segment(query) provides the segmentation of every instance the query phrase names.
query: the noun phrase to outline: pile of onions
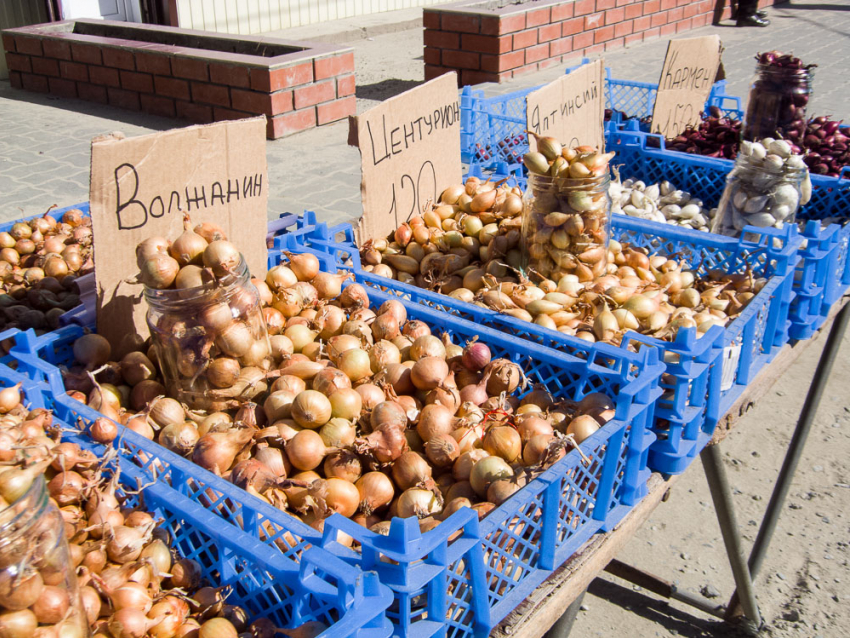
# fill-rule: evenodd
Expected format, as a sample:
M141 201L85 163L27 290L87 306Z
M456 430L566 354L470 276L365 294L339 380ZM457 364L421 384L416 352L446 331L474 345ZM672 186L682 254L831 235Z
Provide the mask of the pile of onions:
M850 138L840 131L841 121L836 121L822 116L810 119L807 123L805 130L801 134L796 130L788 132L788 139L795 147L795 153L804 152L804 161L812 173L834 177L838 177L841 170L845 166L850 165Z
M665 148L669 150L724 159L735 159L738 152L742 121L723 116L718 107L712 106L708 115L703 117L698 127L687 129L674 138L665 142ZM647 146L656 148L660 146L658 138L650 137L647 141Z
M680 327L695 327L699 337L714 325L726 326L767 282L748 273L730 274L714 270L701 274L688 270L682 262L610 240L608 250L588 251L586 268L575 274L566 274L556 281L541 276L539 272L529 272L530 280L519 271L519 217L508 217L499 221L499 201L512 203L513 192L506 186L495 187L471 176L465 187L448 188L432 210L445 214L451 231L432 227L418 216L399 228L391 239L365 242L360 258L366 271L446 294L454 299L474 304L592 342L603 341L618 345L627 330L673 341ZM492 211L467 212L473 202L486 195L495 202ZM596 265L602 274L594 274Z
M0 625L10 638L82 638L90 634L95 638L271 638L277 633L314 636L327 627L316 623L294 629L278 629L265 617L250 623L245 609L225 603L226 591L206 581L202 566L193 559L181 558L171 546L169 531L157 527L157 516L131 504L117 488L117 477L105 471L108 455L101 458L71 442L58 443L62 434L54 425L51 412L40 409L29 412L22 404L18 386L0 390L0 432L5 470L0 477L0 511L22 499L36 478L43 475L51 502L61 514L69 550L55 550L56 535L39 529L37 543L28 538L6 544L0 554ZM44 516L37 524L48 525L56 520Z
M75 208L64 213L60 222L46 213L41 217L15 223L8 231L0 232L0 331L10 328L31 329L41 332L58 328L60 316L80 303L80 292L76 283L78 277L93 272L91 219Z
M365 242L360 252L364 270L389 278L446 294L463 287L470 287L470 282L480 282L484 276L509 277L521 264L520 240L522 204L522 191L518 188L470 177L464 185L455 185L445 189L436 203L421 216L416 215L400 226L390 238Z
M273 369L238 373L238 381L217 396L246 400L240 406L214 410L189 410L173 399L157 395L156 352L132 353L126 364L151 369L150 375L132 374L123 362L108 362L109 352L96 335L86 335L66 380L90 385L69 390L79 399L108 407L116 420L320 530L328 516L336 512L383 534L388 520L395 516L418 516L427 530L463 505L475 508L482 517L527 481L614 416L609 398L598 394L584 405L556 402L543 388L528 389L521 369L509 360L496 357L485 343L453 344L447 335L437 336L425 322L408 319L406 307L394 299L372 308L366 288L346 282L347 276L320 272L318 259L308 254L289 254L289 263L270 268L264 281L255 283L268 304L263 310L275 356ZM146 405L132 399L141 383L148 383ZM488 494L491 482L499 485Z

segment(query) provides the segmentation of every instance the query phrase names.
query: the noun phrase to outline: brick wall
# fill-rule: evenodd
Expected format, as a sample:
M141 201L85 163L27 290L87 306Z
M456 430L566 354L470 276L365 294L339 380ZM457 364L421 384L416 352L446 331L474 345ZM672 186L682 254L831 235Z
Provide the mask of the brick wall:
M543 5L537 4L526 10L514 5L493 12L465 8L465 2L424 9L424 56L426 81L452 70L458 71L459 85L471 85L483 82L500 82L584 56L600 53L652 38L670 37L688 30L710 24L715 20L715 0L574 0ZM727 5L722 11L722 19L729 19L730 9ZM773 5L775 0L760 0L760 7Z
M287 64L245 65L224 59L208 58L102 43L108 38L94 38L94 43L84 41L86 36L38 33L32 26L3 32L2 38L12 86L16 88L113 105L120 108L201 123L263 115L268 118L267 135L270 140L345 118L355 113L354 55L350 49L315 55L308 47L302 58Z

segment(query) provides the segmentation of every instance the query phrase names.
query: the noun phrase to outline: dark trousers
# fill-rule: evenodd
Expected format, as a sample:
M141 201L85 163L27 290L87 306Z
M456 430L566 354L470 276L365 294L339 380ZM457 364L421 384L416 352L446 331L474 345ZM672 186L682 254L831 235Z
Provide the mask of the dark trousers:
M758 0L739 0L737 4L737 17L743 18L755 15L755 14L758 9Z

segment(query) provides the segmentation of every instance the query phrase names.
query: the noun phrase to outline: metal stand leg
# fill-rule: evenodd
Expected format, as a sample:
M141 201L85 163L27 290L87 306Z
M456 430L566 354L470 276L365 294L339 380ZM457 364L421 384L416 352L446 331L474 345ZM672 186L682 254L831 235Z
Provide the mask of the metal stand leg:
M797 424L761 524L748 561L750 577L755 580L765 558L784 504L831 372L850 318L850 303L838 313L830 330ZM736 590L728 606L727 617L740 615L739 592Z
M741 594L741 602L746 616L757 628L762 624L756 601L750 572L745 561L742 548L729 487L718 446L709 444L700 454L718 520L737 589Z
M576 598L544 636L544 638L568 638L577 615L586 593L586 591Z

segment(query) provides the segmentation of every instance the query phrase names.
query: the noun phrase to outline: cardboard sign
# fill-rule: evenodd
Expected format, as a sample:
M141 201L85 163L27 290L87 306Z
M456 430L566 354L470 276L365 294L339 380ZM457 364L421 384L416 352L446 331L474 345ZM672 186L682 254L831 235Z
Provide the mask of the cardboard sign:
M266 270L267 250L265 242L267 215L268 180L265 145L266 120L262 117L167 131L128 139L113 135L92 140L90 195L96 269L98 332L109 340L113 347L113 358L123 356L139 338L148 334L145 318L147 305L143 297L143 286L125 283L138 273L135 254L135 246L147 237L160 236L173 240L183 232L182 211L189 212L193 224L211 222L219 225L244 255L253 276L263 277Z
M363 213L357 231L358 245L370 239L384 238L413 215L420 214L429 201L435 202L445 188L462 181L462 169L460 157L460 115L456 73L448 73L390 99L358 116L352 116L349 121L349 144L360 148L362 173L361 190Z
M604 61L600 59L592 63L584 65L536 91L528 94L526 98L527 108L527 129L537 134L553 137L566 146L592 145L604 151ZM533 136L529 136L531 150L536 150L536 144Z
M714 35L702 37L673 40L669 42L660 80L652 117L651 132L663 134L666 139L674 138L686 129L698 126L700 122L700 113L703 109L719 70L722 50L721 42L719 36Z

